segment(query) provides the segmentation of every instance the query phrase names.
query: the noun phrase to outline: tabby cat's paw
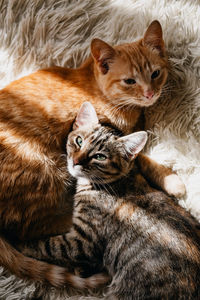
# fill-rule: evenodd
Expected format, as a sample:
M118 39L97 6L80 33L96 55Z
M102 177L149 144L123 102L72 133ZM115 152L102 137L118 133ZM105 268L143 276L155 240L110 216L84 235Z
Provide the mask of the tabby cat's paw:
M186 191L184 183L181 180L178 176L179 175L173 174L169 174L171 175L166 176L164 180L164 188L166 192L170 195L172 195L176 197L180 197L185 195Z

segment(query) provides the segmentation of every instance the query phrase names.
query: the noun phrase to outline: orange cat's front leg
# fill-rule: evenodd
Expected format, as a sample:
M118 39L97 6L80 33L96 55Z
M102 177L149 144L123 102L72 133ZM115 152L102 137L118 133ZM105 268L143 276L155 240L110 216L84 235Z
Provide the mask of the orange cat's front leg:
M180 197L184 195L186 191L185 189L185 185L184 184L178 176L178 175L174 173L171 169L159 164L145 155L140 153L137 158L138 163L141 173L152 183L166 192L170 195L172 195L176 197Z

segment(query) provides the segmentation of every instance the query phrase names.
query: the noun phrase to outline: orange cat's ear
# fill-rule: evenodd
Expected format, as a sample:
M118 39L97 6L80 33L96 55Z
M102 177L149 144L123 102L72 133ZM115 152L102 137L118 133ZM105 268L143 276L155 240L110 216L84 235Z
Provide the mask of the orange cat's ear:
M162 28L160 24L157 20L154 20L149 26L146 31L143 40L143 44L148 47L158 50L158 52L162 55L164 55L165 50L164 47L164 42L162 36Z
M78 128L81 127L85 127L89 125L90 126L97 125L99 122L96 112L93 106L90 102L84 102L81 107L78 113L75 121L73 125L73 130Z
M111 62L115 55L115 50L110 45L103 41L99 39L93 39L91 43L91 53L95 61L98 65L102 73L105 74L109 71L109 62Z

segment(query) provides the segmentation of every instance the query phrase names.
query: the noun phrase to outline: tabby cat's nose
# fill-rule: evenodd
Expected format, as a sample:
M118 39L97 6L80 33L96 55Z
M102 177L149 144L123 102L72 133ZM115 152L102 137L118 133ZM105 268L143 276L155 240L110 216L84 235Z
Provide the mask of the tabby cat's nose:
M79 160L76 158L73 159L73 164L75 165L79 165Z

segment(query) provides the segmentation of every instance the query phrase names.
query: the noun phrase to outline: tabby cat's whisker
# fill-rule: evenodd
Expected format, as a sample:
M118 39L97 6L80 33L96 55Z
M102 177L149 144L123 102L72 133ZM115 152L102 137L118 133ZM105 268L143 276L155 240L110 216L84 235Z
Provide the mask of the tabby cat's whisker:
M110 194L109 190L106 188L106 184L107 185L105 181L100 177L94 175L91 177L94 181L94 184L96 184L100 190L102 185L103 186L105 190L106 190L108 194Z
M116 194L116 193L112 187L111 184L104 182L102 178L101 182L103 183L101 183L104 187L108 194L111 195L111 191L110 193L109 188L115 196Z

